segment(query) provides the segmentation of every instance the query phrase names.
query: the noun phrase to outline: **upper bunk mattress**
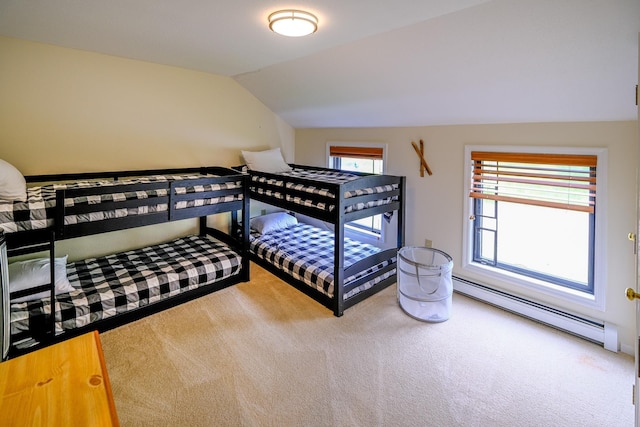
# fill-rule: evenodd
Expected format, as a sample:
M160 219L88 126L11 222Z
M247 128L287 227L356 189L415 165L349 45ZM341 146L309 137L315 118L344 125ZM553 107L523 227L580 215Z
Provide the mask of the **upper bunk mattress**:
M64 330L77 328L161 301L184 292L208 285L237 274L241 269L241 256L226 246L208 237L188 236L170 242L102 257L67 264L67 275L71 285L76 291L57 295L55 307L55 333L59 334ZM11 335L18 338L23 332L46 331L45 314L51 314L50 298L11 304Z
M333 297L334 293L334 258L335 242L333 233L307 224L299 223L286 228L262 234L252 230L250 237L250 249L253 254L270 263L328 296ZM380 248L345 237L344 242L344 269L363 259L380 252ZM345 300L360 292L370 288L379 282L397 273L393 268L392 270L377 277L344 294ZM396 261L394 257L375 266L370 269L353 275L344 279L345 285L362 277L377 271Z
M108 202L168 196L167 189L140 191L134 191L135 184L191 179L214 177L214 175L158 175L123 180L81 181L70 183L50 184L28 188L26 202L0 200L0 229L6 233L43 229L51 227L55 218L56 190L63 189L78 189L82 188L132 185L132 191L103 194L99 197L79 197L65 199L65 206L75 206L85 204L96 204ZM66 225L165 211L169 208L165 202L156 205L115 209L80 215L66 216L64 221ZM175 188L177 194L183 194L239 188L241 184L240 180L215 184L179 187ZM177 202L176 209L189 207L202 206L241 199L242 195L228 195L223 197L209 198L198 198L194 200Z
M254 173L251 174L252 183L251 190L259 194L283 200L308 207L312 207L332 212L336 206L320 202L298 195L286 194L268 187L260 186L264 184L308 193L312 195L320 195L331 198L336 198L335 194L328 189L322 187L322 183L343 184L359 179L360 176L343 171L333 170L318 170L293 167L291 171L278 173L282 178L277 179ZM367 188L363 188L346 192L343 198L347 199L358 196L388 192L398 188L397 184ZM345 208L345 213L388 204L399 198L395 197L384 197L364 203L348 204ZM317 181L317 186L311 185L304 185L293 182L287 181L286 177L310 179Z

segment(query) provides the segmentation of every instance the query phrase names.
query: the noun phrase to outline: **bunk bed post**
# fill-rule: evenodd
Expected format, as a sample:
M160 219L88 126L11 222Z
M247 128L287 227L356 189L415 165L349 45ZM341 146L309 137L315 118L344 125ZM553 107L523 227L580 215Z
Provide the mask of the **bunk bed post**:
M58 239L62 239L64 236L64 230L65 208L65 203L66 193L64 189L56 190L56 205L54 220L54 227L53 227L55 235L54 238Z
M168 192L167 197L168 195L167 205L168 203L168 220L171 221L175 218L174 217L176 206L174 202L173 201L173 194L174 196L176 190L175 185L175 181L172 181L168 183L168 189L167 187Z
M206 216L203 216L199 217L199 235L201 236L205 236L207 233L207 218Z
M400 180L400 205L398 210L397 229L397 249L401 249L405 244L405 235L406 205L406 177L401 175Z
M334 315L338 317L343 315L344 309L344 221L344 210L345 208L344 193L341 189L341 186L337 185L334 192L336 195L336 203L335 208L337 221L335 223L335 229L334 238L335 242L334 255Z
M50 335L49 339L53 342L55 335L55 315L56 307L55 284L56 277L55 276L55 232L53 229L49 234L49 241L48 245L49 249L49 256L50 278L50 291L51 311L49 325L50 329L49 330Z
M6 240L4 235L4 231L0 228L0 314L0 362L7 360L11 344L10 323L10 305L8 268L7 249Z
M248 174L242 174L242 181L243 195L241 216L242 224L239 230L241 242L242 272L242 280L246 282L250 280L250 256L249 233L250 201L250 189L251 179ZM236 221L234 226L237 225L237 213L233 212L236 214Z

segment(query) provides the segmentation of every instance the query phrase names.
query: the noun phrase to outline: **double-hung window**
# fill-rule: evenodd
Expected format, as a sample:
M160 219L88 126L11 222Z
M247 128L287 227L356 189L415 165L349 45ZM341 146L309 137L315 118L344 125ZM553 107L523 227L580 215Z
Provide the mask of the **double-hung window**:
M580 295L595 302L598 266L597 241L598 236L597 215L600 208L596 191L600 178L599 155L595 153L485 151L484 149L467 149L470 169L469 189L468 193L471 211L467 233L468 262L509 279L518 278L522 282L572 295Z
M379 144L363 144L353 145L341 143L328 143L328 167L348 171L380 174L384 173L384 146ZM382 231L382 215L375 215L370 217L364 218L348 223L347 226L357 231L364 232L380 239Z

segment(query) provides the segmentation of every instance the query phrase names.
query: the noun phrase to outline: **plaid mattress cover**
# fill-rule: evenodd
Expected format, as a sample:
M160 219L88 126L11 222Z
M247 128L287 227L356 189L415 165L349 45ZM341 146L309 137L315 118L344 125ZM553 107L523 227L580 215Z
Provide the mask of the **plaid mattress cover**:
M333 298L334 282L334 252L335 246L334 233L301 223L283 229L263 234L252 230L250 236L250 249L252 253L328 296ZM372 245L345 238L344 245L344 269L360 260L379 252L380 249ZM344 300L372 287L377 283L397 273L394 269L363 284L344 294ZM345 285L366 275L384 268L391 262L395 262L395 258L383 262L366 271L344 278Z
M319 209L331 211L335 210L335 205L328 206L324 203L318 202L298 196L286 195L280 192L258 186L253 183L267 184L324 196L335 198L335 194L325 188L320 187L322 183L343 184L358 179L359 176L342 171L330 170L317 170L298 168L293 167L291 171L278 173L286 178L280 179L275 179L257 175L252 175L252 185L251 191L271 197L291 202L308 207L314 207ZM398 199L397 197L384 197L377 200L349 205L344 208L346 213L388 204ZM399 186L395 184L368 188L359 189L345 193L345 199L353 197L396 190ZM318 181L318 187L296 184L286 181L287 177L312 179Z
M125 184L134 186L139 183L162 182L187 179L197 179L205 177L215 177L215 175L158 175L115 181L80 181L72 183L58 184L51 184L27 188L27 202L0 200L0 229L7 233L47 228L52 226L55 216L56 190L111 186ZM65 216L65 224L72 224L165 211L169 208L166 203L160 204L118 209L79 215ZM131 191L105 194L99 197L81 197L65 199L65 206L74 206L84 204L96 204L106 202L158 197L167 195L167 190L136 191L133 187ZM241 181L232 181L218 184L176 187L176 194L184 194L238 188L242 185ZM221 197L196 199L191 201L181 201L176 204L176 209L190 207L210 205L223 202L228 202L241 199L243 195L229 195Z
M194 289L211 284L238 273L241 268L241 256L226 246L207 237L189 236L165 243L106 256L67 264L67 277L76 291L57 295L55 307L55 334L59 334L64 330L76 328L157 302ZM43 331L45 316L51 313L50 298L40 300L11 304L11 334L15 336L26 331Z

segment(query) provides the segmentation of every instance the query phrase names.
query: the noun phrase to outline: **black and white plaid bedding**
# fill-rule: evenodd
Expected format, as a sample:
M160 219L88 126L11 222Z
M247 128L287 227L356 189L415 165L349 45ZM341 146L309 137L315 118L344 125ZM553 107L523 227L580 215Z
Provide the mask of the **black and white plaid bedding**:
M47 228L52 226L55 213L55 195L57 189L69 189L112 186L126 184L132 184L132 191L105 194L98 197L81 197L65 199L65 206L74 206L84 204L96 204L105 202L149 198L167 195L167 190L135 191L135 184L201 178L215 175L194 175L166 176L149 176L117 181L84 181L62 184L51 184L27 188L27 202L13 202L0 200L0 229L7 233ZM65 224L74 224L155 212L166 211L169 207L165 204L125 208L65 217ZM176 194L183 194L237 188L241 186L241 182L227 182L218 184L176 187ZM182 200L176 204L176 209L206 205L237 200L241 195L228 195L223 197L197 199L187 202Z
M207 237L189 236L166 243L107 256L67 264L68 280L77 291L56 295L55 321L56 335L65 330L76 328L157 302L184 292L208 285L239 273L241 266L241 256L222 244ZM51 314L50 298L40 300L11 304L11 334L15 336L24 332L42 331L45 314Z
M250 248L252 253L276 266L290 275L329 296L333 298L334 282L334 252L335 246L333 233L303 223L299 223L286 228L263 234L258 233L252 229L250 237ZM344 269L360 260L379 252L380 249L372 245L345 238L344 247ZM345 300L360 292L370 288L377 283L396 274L394 269L344 294ZM388 260L367 271L345 278L345 285L369 273L379 270L395 260Z
M287 195L277 191L257 185L253 185L253 183L267 184L324 196L335 199L335 195L327 189L322 187L322 183L343 184L358 179L359 176L342 171L330 170L318 170L299 168L294 167L291 171L279 173L284 179L274 179L256 174L252 175L252 191L271 197L291 202L308 207L313 207L324 210L333 211L335 206L317 202L303 197ZM345 213L388 204L397 199L397 197L382 197L384 198L363 203L358 203L346 206ZM396 184L377 187L359 189L345 193L345 199L353 197L391 191L398 188ZM302 178L318 180L318 187L297 184L287 181L286 177Z

